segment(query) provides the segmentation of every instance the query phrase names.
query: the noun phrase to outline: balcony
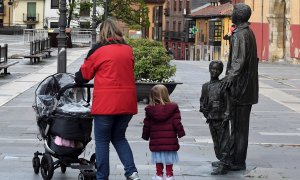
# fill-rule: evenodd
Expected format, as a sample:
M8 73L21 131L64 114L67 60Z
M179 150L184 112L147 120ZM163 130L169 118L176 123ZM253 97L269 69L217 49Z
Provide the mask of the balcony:
M164 39L175 40L175 41L178 40L176 41L180 40L179 41L183 39L184 35L184 33L182 32L169 31L165 31L164 34Z
M37 14L39 13L28 16L30 15L23 13L23 22L25 22L27 24L35 24L39 22L39 14Z

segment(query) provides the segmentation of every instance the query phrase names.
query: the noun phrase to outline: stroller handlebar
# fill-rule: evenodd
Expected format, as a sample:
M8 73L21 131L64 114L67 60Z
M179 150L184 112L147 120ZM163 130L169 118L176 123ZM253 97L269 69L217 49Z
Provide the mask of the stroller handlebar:
M57 94L56 97L57 100L60 100L61 97L67 89L76 88L86 88L88 89L87 93L88 91L88 101L90 101L90 89L94 87L94 84L79 84L73 83L75 84L69 84L61 88Z

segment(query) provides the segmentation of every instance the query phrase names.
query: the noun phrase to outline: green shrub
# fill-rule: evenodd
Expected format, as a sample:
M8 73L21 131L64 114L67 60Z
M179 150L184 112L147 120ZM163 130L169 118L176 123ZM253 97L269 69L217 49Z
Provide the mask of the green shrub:
M147 39L127 39L127 43L133 47L135 62L134 72L136 81L157 82L168 82L172 81L170 78L175 75L176 70L176 66L170 64L171 57L166 53L166 49L163 46L161 42L155 41L151 41Z

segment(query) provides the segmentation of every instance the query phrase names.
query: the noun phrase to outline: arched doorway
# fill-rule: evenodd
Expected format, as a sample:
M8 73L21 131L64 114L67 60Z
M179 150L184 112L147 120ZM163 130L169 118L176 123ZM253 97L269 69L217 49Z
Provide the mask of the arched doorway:
M290 7L290 0L270 0L270 4L269 14L270 14L268 18L269 22L270 30L269 38L270 42L269 51L270 49L270 57L269 57L271 61L283 60L287 60L290 56L290 25L289 21Z

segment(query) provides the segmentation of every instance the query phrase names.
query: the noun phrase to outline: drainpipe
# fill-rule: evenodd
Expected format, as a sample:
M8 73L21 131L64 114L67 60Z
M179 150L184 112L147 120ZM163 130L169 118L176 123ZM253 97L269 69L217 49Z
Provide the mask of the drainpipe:
M264 30L263 32L264 28L263 18L264 10L264 1L262 1L261 10L262 13L261 18L261 27L262 25L261 30L261 35L262 33L261 39L261 43L262 47L261 52L261 61L263 58L263 51L264 47L263 49L264 45L263 42L264 32L263 34Z
M46 0L44 0L43 7L43 15L42 19L43 17L43 21L42 24L44 30L45 22L45 6Z
M284 9L283 10L283 60L285 60L286 56L286 47L285 43L286 39L285 36L286 38L286 2L287 1L283 0Z

